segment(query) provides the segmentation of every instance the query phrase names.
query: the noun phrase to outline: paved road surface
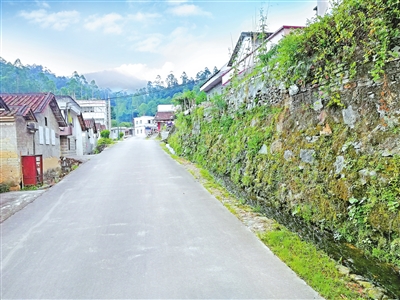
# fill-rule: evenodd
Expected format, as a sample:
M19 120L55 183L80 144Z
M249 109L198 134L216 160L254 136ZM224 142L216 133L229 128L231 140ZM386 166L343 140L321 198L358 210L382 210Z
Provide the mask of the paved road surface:
M161 150L156 141L132 138L115 145L81 166L26 207L1 224L1 298L35 299L64 299L203 298L255 298L264 299L281 298L311 299L319 296L271 253L261 242L200 185L177 163Z

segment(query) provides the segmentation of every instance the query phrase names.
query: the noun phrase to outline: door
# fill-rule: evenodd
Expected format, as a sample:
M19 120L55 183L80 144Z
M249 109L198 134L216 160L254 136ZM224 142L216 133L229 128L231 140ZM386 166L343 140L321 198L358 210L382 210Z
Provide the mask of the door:
M30 155L28 156L21 156L22 165L23 177L23 184L26 185L33 185L42 184L43 182L43 172L42 155Z

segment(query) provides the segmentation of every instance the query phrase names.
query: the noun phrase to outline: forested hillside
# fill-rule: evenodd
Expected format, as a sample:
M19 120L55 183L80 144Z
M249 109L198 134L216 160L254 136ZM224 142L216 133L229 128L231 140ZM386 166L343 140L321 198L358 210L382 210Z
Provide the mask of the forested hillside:
M76 70L70 77L61 76L57 76L45 67L38 65L25 65L18 59L13 63L7 61L0 57L1 80L0 89L0 93L20 93L51 92L57 95L68 95L78 100L83 99L110 99L113 112L112 116L116 123L132 121L132 117L140 115L155 115L158 104L165 104L172 103L172 99L175 94L184 92L186 90L197 90L201 83L208 79L212 73L206 68L198 72L195 78L189 78L185 72L181 74L179 82L173 73L170 73L164 81L159 74L154 81L148 81L147 86L130 93L126 91L120 91L116 92L108 87L99 87L94 79L88 82L83 74L79 74ZM213 72L217 72L216 67Z

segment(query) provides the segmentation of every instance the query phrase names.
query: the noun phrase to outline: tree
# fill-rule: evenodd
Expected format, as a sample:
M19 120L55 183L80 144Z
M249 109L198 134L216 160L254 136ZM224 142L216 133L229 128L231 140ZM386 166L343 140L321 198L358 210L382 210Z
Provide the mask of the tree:
M147 109L148 108L146 103L142 103L142 105L141 103L138 109L140 117L141 116L142 116L146 115Z
M188 82L189 81L189 77L187 76L186 72L183 72L181 76L180 76L182 84L182 85L186 85Z
M175 87L175 86L179 84L178 83L177 79L175 77L172 72L167 76L166 80L167 86L168 88Z
M91 92L91 96L93 100L95 97L94 98L96 91L97 93L98 87L96 84L95 80L91 80L90 84Z
M154 80L154 85L156 89L160 89L164 88L164 82L162 80L160 75L157 75L155 81Z
M122 127L129 127L127 128L132 127L132 123L130 122L123 122L119 123L119 126Z

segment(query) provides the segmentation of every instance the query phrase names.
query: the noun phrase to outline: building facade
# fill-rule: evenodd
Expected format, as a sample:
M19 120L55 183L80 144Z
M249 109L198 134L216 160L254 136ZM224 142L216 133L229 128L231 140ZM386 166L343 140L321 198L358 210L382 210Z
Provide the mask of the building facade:
M145 137L149 134L153 132L155 130L156 126L154 123L154 117L150 116L142 116L133 119L134 129L134 135L140 137Z
M76 101L82 109L83 119L94 119L96 123L99 123L106 126L107 129L111 129L111 109L109 101L103 100L78 100Z

